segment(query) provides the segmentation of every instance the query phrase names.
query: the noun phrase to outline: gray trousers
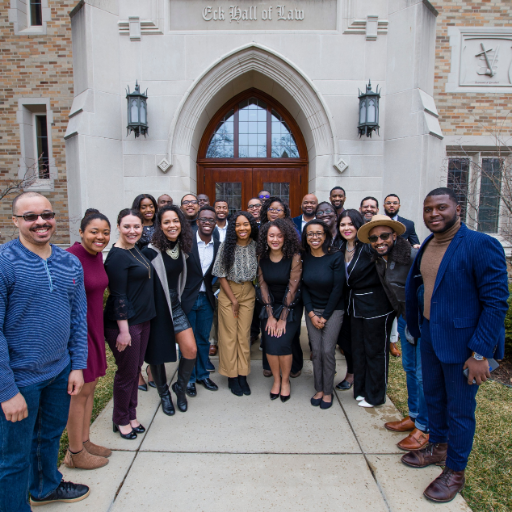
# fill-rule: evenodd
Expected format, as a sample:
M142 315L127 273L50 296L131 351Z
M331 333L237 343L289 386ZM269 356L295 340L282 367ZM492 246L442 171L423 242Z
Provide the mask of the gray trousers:
M335 349L343 320L344 310L335 310L326 323L323 329L316 329L313 325L308 315L306 315L306 323L313 356L313 361L314 383L316 392L322 392L326 395L331 395L333 391L333 387L336 363L335 358ZM323 310L313 310L319 318L322 314Z

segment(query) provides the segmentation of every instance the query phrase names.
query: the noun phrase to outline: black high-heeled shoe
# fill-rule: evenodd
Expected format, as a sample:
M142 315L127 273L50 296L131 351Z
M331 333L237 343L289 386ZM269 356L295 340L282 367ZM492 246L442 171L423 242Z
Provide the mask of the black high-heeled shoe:
M119 428L119 426L114 423L113 424L113 431L114 433L119 432L121 438L129 440L133 440L137 438L137 434L133 430L129 433L127 434L123 434Z
M280 391L276 394L275 394L271 392L270 393L270 399L272 400L276 400L280 395Z
M143 384L138 383L138 390L147 392L148 391L148 387L142 376L142 373L140 373L139 376L139 378L142 377L143 383Z
M148 383L152 388L156 388L157 387L155 382L154 380L150 380L148 371L149 365L146 368L146 372L148 379Z
M287 401L291 398L291 382L290 385L290 391L289 395L283 396L285 395L280 394L280 398L283 403Z
M141 434L145 432L146 431L145 427L141 424L140 424L136 427L132 427L132 431L136 433L137 434Z

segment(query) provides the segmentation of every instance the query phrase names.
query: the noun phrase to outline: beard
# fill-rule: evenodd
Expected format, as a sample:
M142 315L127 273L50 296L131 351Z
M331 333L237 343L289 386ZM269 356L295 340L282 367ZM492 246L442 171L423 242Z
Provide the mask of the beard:
M392 218L398 215L400 210L401 209L397 209L396 212L392 213L388 212L385 208L385 212L388 217Z

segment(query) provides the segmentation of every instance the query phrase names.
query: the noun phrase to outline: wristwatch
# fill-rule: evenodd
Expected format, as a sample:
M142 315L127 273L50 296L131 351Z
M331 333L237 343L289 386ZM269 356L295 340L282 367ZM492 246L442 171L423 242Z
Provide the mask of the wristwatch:
M486 359L485 357L477 353L473 353L473 358L478 361L482 361Z

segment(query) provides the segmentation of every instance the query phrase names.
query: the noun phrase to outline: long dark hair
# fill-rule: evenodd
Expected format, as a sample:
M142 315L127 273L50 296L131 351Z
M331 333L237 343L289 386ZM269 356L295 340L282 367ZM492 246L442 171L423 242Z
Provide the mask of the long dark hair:
M144 221L142 215L138 209L126 208L119 212L117 219L117 223L118 227L120 225L123 218L130 215L138 217L141 221L142 225Z
M109 219L103 214L96 209L92 208L88 208L85 213L83 218L82 218L80 226L80 230L84 233L86 228L92 221L97 219L101 220L106 221L111 230L111 225Z
M135 209L140 210L141 202L145 199L150 199L154 206L155 211L155 215L153 219L154 220L158 211L158 206L157 202L153 196L149 194L139 194L134 200L132 204L132 209Z
M311 251L309 244L307 242L307 228L311 225L317 225L321 226L324 231L325 236L325 240L322 245L322 249L325 255L326 254L338 251L338 248L331 246L333 238L330 230L326 223L321 220L313 219L307 223L304 227L302 234L302 246L304 253L310 253Z
M156 226L151 241L152 244L162 252L172 248L172 243L165 235L161 228L162 217L166 212L171 211L175 212L179 219L181 227L181 231L177 240L182 251L186 253L190 253L192 248L193 234L190 224L186 219L180 208L175 205L168 205L159 209L156 215Z
M336 223L336 229L337 233L335 241L336 245L339 247L346 243L345 238L341 236L339 227L342 219L348 217L351 219L353 225L356 229L357 232L365 223L364 218L358 210L354 209L349 209L340 214ZM356 245L359 241L356 234Z
M257 256L261 258L265 258L269 256L270 250L267 241L268 232L271 227L277 227L282 233L284 238L284 242L282 250L284 258L290 259L296 254L301 252L301 246L299 242L297 233L294 226L289 222L287 220L278 218L274 221L268 222L262 227L260 229L257 248Z
M272 196L263 202L262 207L260 211L260 227L269 222L267 213L270 206L273 202L279 202L282 206L284 210L285 217L283 218L287 219L291 218L290 209L288 205L278 196Z
M235 249L237 244L236 225L236 221L239 216L244 216L249 221L251 228L251 232L250 236L254 241L258 241L258 228L257 223L252 214L245 211L237 211L232 215L226 231L226 237L223 246L222 262L224 267L228 272L234 264Z

